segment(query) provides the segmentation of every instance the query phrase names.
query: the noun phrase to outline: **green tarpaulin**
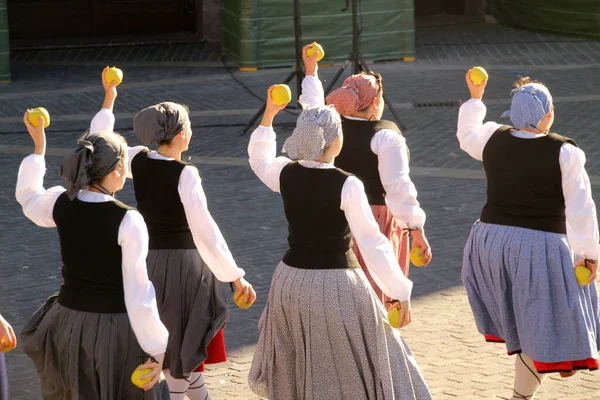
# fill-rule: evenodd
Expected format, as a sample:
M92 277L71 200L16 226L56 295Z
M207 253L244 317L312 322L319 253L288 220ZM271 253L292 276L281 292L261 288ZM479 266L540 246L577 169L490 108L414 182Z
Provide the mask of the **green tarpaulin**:
M250 68L290 66L295 64L294 37L293 0L228 0L222 2L221 44L223 53L236 61L241 68ZM414 0L360 0L359 5L359 21L362 31L360 37L360 50L365 59L375 61L414 57ZM299 0L301 18L302 44L318 41L324 48L326 56L323 62L342 61L352 50L352 10L341 11L345 6L345 0Z
M0 83L4 83L10 81L10 55L9 40L8 19L7 0L0 0Z
M600 37L600 0L493 0L492 7L493 13L500 23L533 30L547 31L571 35L596 37Z

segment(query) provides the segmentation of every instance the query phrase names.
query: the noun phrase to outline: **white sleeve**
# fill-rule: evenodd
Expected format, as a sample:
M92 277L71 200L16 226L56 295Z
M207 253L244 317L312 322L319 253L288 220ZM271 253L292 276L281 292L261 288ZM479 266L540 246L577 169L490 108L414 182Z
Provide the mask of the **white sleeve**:
M168 331L161 321L159 316L154 286L148 277L146 263L146 259L148 251L148 234L146 225L140 213L134 209L127 212L120 225L118 237L119 244L122 250L122 270L125 300L128 316L133 330L140 345L144 351L153 356L165 353L168 337Z
M373 216L362 182L355 177L349 177L344 184L341 197L341 208L345 213L351 231L372 277L384 293L394 299L404 301L410 298L413 283L403 273L389 241L380 231L379 227Z
M273 191L279 193L280 191L280 183L279 178L282 169L292 161L285 157L276 157L276 135L272 127L265 127L261 125L255 129L251 136L248 148L249 160L251 168L262 182Z
M222 282L233 282L245 275L245 271L237 266L220 230L210 213L207 206L207 200L201 184L201 179L197 169L187 165L181 173L178 190L193 237L196 246L203 260L208 266L218 280Z
M425 225L426 216L417 199L417 191L409 175L409 166L408 153L405 138L392 130L384 129L376 133L371 141L371 149L378 157L378 169L381 181L386 193L385 202L393 216L399 221L401 226L407 226L421 228Z
M24 214L28 218L38 226L51 228L56 226L53 217L53 211L56 201L61 194L66 190L62 187L58 186L45 190L43 186L43 179L45 174L46 168L45 160L43 156L36 154L31 154L24 159L21 164L19 169L16 188L16 199L22 207Z
M142 151L145 150L149 150L144 146L137 146L131 147L127 146L128 154L128 161L127 178L131 179L133 178L132 171L131 167L133 159Z
M302 84L302 93L299 99L300 102L308 104L312 107L325 105L325 98L324 91L322 83L318 77L318 75L313 76L309 75L303 79Z
M600 258L600 249L598 223L596 209L592 196L589 178L585 168L586 157L582 150L566 142L561 148L559 161L562 175L562 185L565 202L566 224L569 243L575 254L596 260Z
M495 122L482 123L487 111L486 107L482 101L477 99L470 99L460 107L457 126L457 137L459 141L461 149L477 160L482 161L484 148L490 138L502 125Z
M115 118L113 112L109 109L101 109L94 117L91 122L90 129L91 134L103 132L114 132Z

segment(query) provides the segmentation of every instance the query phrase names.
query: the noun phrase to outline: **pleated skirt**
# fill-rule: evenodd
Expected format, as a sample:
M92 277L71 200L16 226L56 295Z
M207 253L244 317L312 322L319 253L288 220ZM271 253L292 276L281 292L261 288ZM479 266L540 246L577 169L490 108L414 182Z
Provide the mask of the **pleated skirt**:
M47 400L90 400L141 399L148 400L169 399L169 391L164 378L148 392L133 385L130 380L132 372L140 365L147 361L149 355L142 350L135 336L126 313L111 314L105 313L93 313L74 310L59 305L55 294L47 300L33 315L25 325L20 335L23 351L34 361L40 381L42 397Z
M291 400L382 399L409 400L423 400L432 398L425 381L399 330L392 328L387 321L386 312L360 269L309 270L290 267L282 262L275 271L266 307L259 321L259 338L249 375L250 388L257 395L271 399Z
M196 249L165 249L163 250L150 250L147 259L148 274L155 288L160 318L169 332L169 337L164 365L165 369L170 369L171 376L178 379L186 378L195 370L201 370L201 365L209 356L207 348L212 340L226 324L229 315L225 298L224 284L218 281L204 262ZM214 352L224 357L212 357L211 363L226 361L224 340L219 340L219 348L212 346Z
M380 230L389 240L403 272L408 277L410 264L409 260L410 250L410 236L409 231L403 230L389 210L387 206L383 205L372 205L371 208L374 216L379 226ZM376 295L388 310L392 306L389 302L391 298L385 295L372 278L358 247L357 243L353 240L353 250L360 264L362 269L370 283L376 294Z
M487 341L504 341L509 354L523 352L533 359L539 372L554 372L598 368L598 352L600 348L600 318L596 283L585 286L577 284L573 266L573 256L566 235L522 228L476 222L472 229L464 251L462 277L479 332L486 336Z

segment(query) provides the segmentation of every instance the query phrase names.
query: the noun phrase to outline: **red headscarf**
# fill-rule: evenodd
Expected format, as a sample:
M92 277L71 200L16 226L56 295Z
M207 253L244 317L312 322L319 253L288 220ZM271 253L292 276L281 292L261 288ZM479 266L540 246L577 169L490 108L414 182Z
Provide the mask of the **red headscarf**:
M378 96L379 89L377 80L375 76L364 74L358 74L351 76L345 80L342 87L332 92L326 99L327 104L333 104L340 115L352 115L356 112L367 108L372 101Z

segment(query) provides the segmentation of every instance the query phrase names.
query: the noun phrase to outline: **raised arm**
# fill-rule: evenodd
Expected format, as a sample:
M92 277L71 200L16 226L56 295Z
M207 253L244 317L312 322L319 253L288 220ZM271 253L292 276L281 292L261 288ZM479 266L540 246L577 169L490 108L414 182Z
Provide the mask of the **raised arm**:
M44 158L46 147L46 140L44 128L43 117L40 117L37 129L28 121L29 110L27 110L24 116L24 122L30 135L34 142L34 153L26 157L22 162L19 169L16 188L16 199L22 207L24 213L32 222L41 227L56 227L55 223L53 219L53 211L55 203L58 197L66 190L59 186L46 190L43 186L43 181L46 169L45 159Z
M319 51L318 50L309 58L306 52L308 48L313 44L305 45L302 51L303 60L305 67L306 75L302 82L302 93L300 97L300 102L307 104L312 107L325 105L325 98L323 86L318 76L318 65L317 60Z
M115 118L113 111L115 102L117 95L116 82L112 82L111 84L107 84L104 76L109 67L107 67L103 70L102 77L102 82L105 93L103 104L101 110L96 113L91 122L90 127L90 133L109 132L114 132ZM147 149L145 146L135 146L133 147L128 147L128 161L127 178L133 178L131 171L131 163L134 157L140 152Z
M255 129L251 136L248 148L249 162L252 169L261 181L274 192L279 192L279 178L281 171L291 160L284 157L276 157L276 136L272 126L275 115L287 105L278 106L272 101L271 96L273 86L268 89L265 112L260 126Z
M471 70L468 70L465 79L470 92L471 98L459 108L459 112L457 128L457 137L459 141L461 149L468 153L472 157L481 161L483 150L489 139L493 134L501 125L494 122L483 123L487 111L482 99L487 83L487 79L483 81L480 85L476 85L471 81L469 77Z

